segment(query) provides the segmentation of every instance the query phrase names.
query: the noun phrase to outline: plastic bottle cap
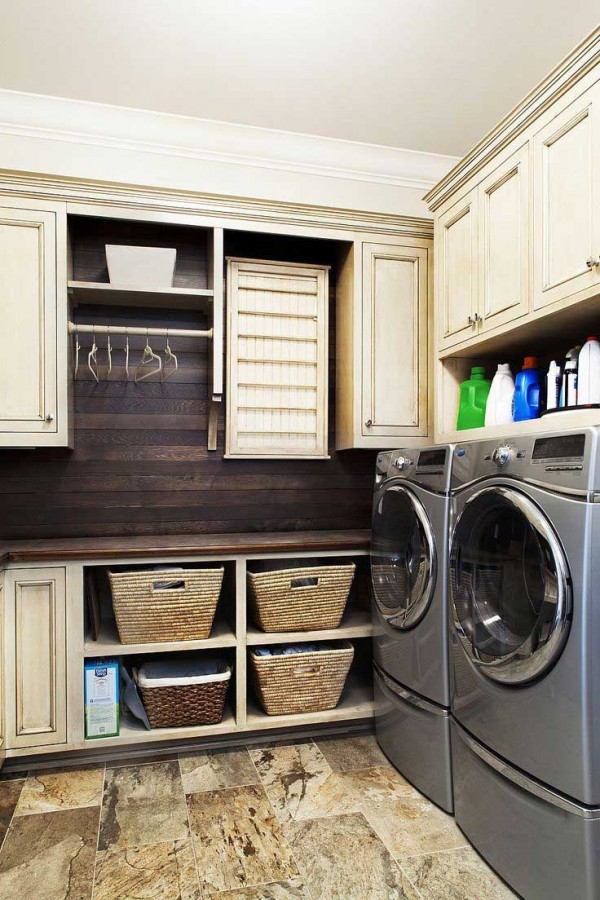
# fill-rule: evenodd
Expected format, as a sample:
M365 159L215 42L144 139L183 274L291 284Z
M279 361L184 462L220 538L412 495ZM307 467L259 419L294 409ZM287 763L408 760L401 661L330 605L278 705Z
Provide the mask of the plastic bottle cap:
M500 373L507 374L511 374L510 365L509 363L500 363L499 365L498 363L497 371Z
M523 370L529 369L533 369L538 367L538 362L537 357L532 356L524 357Z
M486 371L484 366L476 366L471 368L471 377L484 377Z
M587 338L587 341L596 341L599 339L595 336L591 336Z

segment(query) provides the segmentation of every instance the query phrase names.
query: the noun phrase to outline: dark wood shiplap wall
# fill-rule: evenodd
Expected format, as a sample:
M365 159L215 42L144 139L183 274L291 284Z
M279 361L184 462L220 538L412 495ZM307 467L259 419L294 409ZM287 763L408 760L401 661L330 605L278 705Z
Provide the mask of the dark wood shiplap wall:
M179 361L179 372L165 384L151 380L138 384L125 380L123 351L116 349L111 378L97 385L85 368L90 339L83 337L79 377L74 383L75 428L74 449L0 451L0 539L54 537L369 528L375 453L370 451L347 451L337 454L334 449L335 393L335 315L333 271L330 305L329 425L331 460L224 460L224 414L220 419L218 451L207 452L208 374L208 342L170 340ZM79 308L78 321L202 328L207 322L200 313L178 312ZM236 235L226 250L232 255L262 256L266 258L289 256L288 248L276 250ZM145 339L130 339L133 372ZM324 262L332 251L312 252L311 262ZM113 338L113 346L123 348L124 338ZM106 352L98 354L102 370L106 364ZM154 349L162 349L160 340L156 340Z

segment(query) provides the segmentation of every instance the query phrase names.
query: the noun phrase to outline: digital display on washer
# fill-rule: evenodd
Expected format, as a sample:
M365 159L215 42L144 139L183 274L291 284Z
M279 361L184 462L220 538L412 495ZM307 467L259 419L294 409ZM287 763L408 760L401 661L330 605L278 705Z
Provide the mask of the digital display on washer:
M425 450L419 453L417 468L418 470L434 468L444 468L446 457L446 448L439 448L441 449Z
M532 461L551 460L580 459L584 457L585 444L585 434L566 434L564 435L541 438L536 439L534 446L532 457Z

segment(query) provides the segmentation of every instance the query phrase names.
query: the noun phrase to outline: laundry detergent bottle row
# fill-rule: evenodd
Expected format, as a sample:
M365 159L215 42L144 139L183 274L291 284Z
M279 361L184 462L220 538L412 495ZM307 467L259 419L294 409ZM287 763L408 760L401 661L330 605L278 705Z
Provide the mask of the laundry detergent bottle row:
M536 357L525 357L522 370L516 375L513 416L513 421L523 421L538 418L541 410L541 380Z

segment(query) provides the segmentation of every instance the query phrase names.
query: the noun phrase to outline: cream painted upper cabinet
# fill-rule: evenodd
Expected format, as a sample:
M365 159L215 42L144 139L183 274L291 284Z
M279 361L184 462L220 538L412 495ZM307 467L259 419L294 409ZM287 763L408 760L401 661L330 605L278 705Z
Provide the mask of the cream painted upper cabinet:
M600 86L594 85L534 135L535 209L534 246L534 308L539 309L597 284L599 280L600 234Z
M64 446L68 444L66 240L66 204L2 198L0 202L0 447Z
M439 338L441 348L449 347L468 339L475 331L477 321L478 297L478 193L474 189L443 214L436 222L435 239L438 243L437 296L437 306L441 330Z
M525 314L529 307L529 229L530 225L529 206L529 145L525 145L508 158L482 182L478 189L479 233L479 296L476 308L479 318L479 330L483 332L507 323Z
M427 249L366 243L363 247L363 354L362 365L363 387L363 435L390 436L427 436L428 421L427 388L428 360L427 346L428 274L428 253Z
M9 570L6 575L4 654L5 664L5 690L8 701L6 711L6 741L8 749L35 747L67 743L66 707L67 693L66 654L66 575L64 567Z
M430 434L429 372L430 362L428 327L432 289L431 278L432 240L407 237L403 243L379 243L358 239L343 253L338 273L336 333L336 448L369 447L378 449L422 445Z

